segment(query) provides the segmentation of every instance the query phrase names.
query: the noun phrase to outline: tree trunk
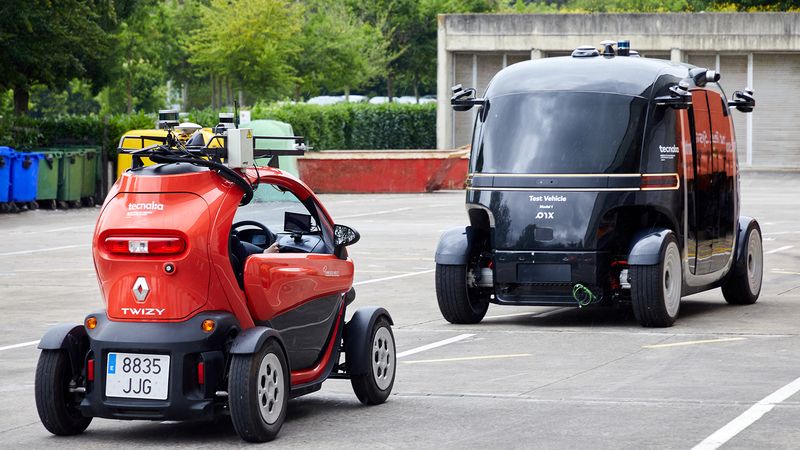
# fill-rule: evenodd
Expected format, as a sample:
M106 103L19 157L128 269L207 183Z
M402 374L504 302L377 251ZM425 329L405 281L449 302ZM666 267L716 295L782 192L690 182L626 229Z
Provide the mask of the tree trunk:
M418 83L415 76L413 84L413 90L417 105L419 103L420 98L419 91Z
M241 87L238 91L238 99L239 107L242 107L244 104L244 92L242 88Z
M388 101L391 102L394 96L393 81L393 74L389 74L387 77L387 91Z
M349 86L346 86L344 90L345 94L345 102L349 103L350 99L349 97L350 95L350 90Z
M188 80L184 80L182 84L181 101L181 110L186 112L189 108L188 109L189 100L188 96L189 86L189 82Z
M217 107L216 102L216 83L214 75L210 75L211 95L211 107L214 109L218 108Z
M233 102L231 84L230 79L226 79L225 81L226 93L226 106L232 106Z
M126 77L126 91L127 109L127 113L130 114L133 112L132 99L132 83L131 76Z
M295 83L294 100L295 102L299 103L301 99L301 87L299 83L297 83L296 85Z
M16 86L13 90L14 92L14 111L15 115L27 115L28 111L29 97L29 88L27 87Z

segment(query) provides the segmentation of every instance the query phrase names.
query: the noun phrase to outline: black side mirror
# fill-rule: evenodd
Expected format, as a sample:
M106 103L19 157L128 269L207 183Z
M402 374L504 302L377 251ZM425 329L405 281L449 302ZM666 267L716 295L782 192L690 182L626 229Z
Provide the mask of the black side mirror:
M735 107L738 111L746 113L750 113L754 110L755 104L754 94L752 90L746 88L742 91L735 91L733 95L733 99L728 102L728 107Z
M476 105L481 106L487 102L482 98L475 98L476 92L475 88L463 89L462 85L459 84L452 87L451 90L453 94L450 101L455 111L467 111Z
M700 87L704 87L708 82L718 82L720 79L720 74L716 71L703 68L695 68L690 70L689 75L693 80L696 86Z
M335 246L344 246L344 247L352 245L356 243L360 240L360 234L354 229L350 227L344 225L336 224L334 227L334 242Z
M669 88L670 94L665 96L656 97L654 100L657 106L667 106L676 109L688 109L692 104L692 96L688 89L688 83L682 80L679 84Z

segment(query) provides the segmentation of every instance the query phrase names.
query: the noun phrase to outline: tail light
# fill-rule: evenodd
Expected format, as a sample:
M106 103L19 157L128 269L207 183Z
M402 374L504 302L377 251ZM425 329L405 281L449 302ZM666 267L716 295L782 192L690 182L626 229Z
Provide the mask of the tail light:
M87 363L87 377L88 381L94 381L94 359L89 359Z
M197 374L198 384L202 386L205 382L205 378L204 361L203 363L202 361L197 363Z
M184 251L186 247L186 242L182 237L174 236L142 237L116 236L106 237L104 242L107 251L116 254L134 255L139 254L166 255L171 255L178 254Z
M677 190L680 186L680 176L676 173L671 174L642 174L641 179L640 188L643 190Z

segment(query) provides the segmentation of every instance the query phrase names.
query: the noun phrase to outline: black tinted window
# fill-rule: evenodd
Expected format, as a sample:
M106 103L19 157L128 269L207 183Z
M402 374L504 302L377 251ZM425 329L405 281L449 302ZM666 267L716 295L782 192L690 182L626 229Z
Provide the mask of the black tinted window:
M471 160L472 172L495 173L631 173L638 172L643 127L646 115L647 101L641 98L614 94L550 91L507 95L491 99L484 123L477 127Z

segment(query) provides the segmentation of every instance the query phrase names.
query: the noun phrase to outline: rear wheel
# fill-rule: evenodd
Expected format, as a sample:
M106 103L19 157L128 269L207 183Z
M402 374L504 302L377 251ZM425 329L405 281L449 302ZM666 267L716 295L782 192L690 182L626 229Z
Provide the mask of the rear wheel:
M443 316L448 322L456 324L472 324L480 322L488 311L488 301L479 297L476 292L471 293L467 283L467 267L463 265L448 265L436 264L436 292L439 308Z
M730 304L742 305L755 303L759 297L762 283L763 265L762 239L759 231L755 226L751 226L748 231L747 235L744 242L739 244L746 245L745 252L745 268L734 267L730 274L722 286L722 290L725 300Z
M375 322L370 333L371 341L367 354L358 356L368 359L369 372L359 375L352 375L351 384L358 399L365 405L377 405L385 402L392 390L396 371L396 355L394 338L389 321L384 317L380 317Z
M232 422L238 434L245 440L251 442L264 442L273 440L280 430L285 419L289 395L289 374L285 354L276 339L269 339L258 353L251 355L232 355L228 389L229 395L229 404Z
M83 416L78 407L79 401L70 390L70 384L74 377L66 350L43 350L40 355L35 376L35 399L38 413L42 423L48 431L56 435L64 436L80 434L88 427L93 418Z
M682 266L680 254L675 236L669 235L661 248L659 264L646 266L642 265L630 265L631 291L632 303L635 317L643 327L667 327L672 326L678 315L680 305L682 284Z

